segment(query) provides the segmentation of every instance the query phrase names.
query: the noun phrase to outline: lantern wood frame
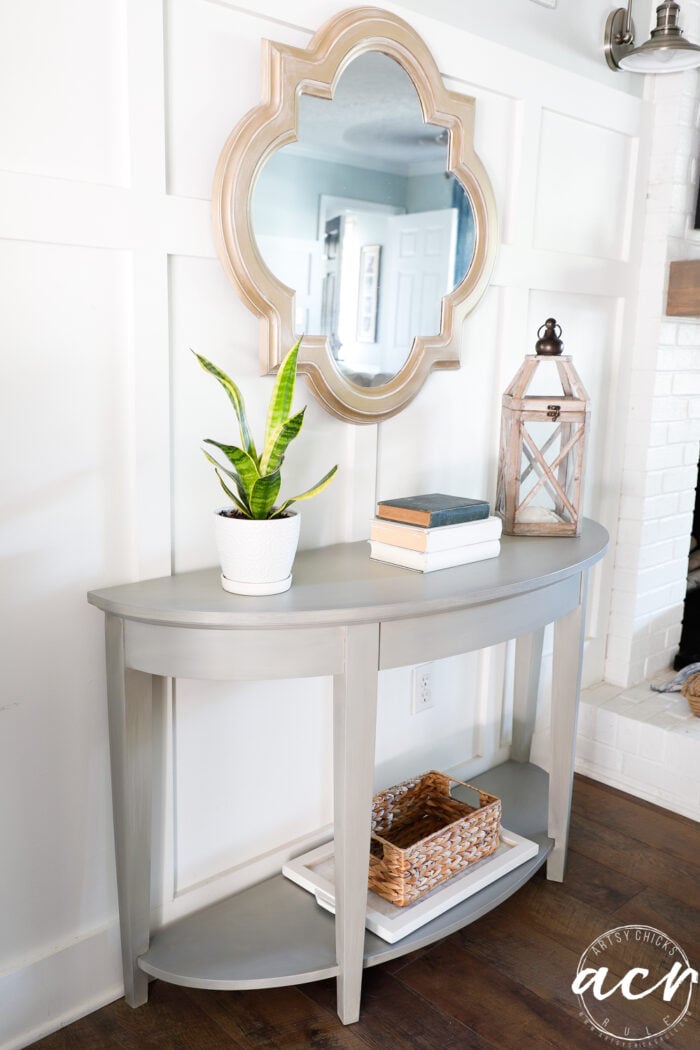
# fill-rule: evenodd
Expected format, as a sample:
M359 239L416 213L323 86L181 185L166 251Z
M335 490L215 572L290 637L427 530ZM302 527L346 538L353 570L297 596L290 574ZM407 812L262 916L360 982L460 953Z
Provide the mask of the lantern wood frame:
M496 511L503 520L504 534L527 536L580 536L582 518L581 505L586 447L590 420L590 400L569 355L553 358L529 354L503 396ZM517 516L529 506L541 487L548 492L558 514L568 513L572 521L545 522L519 521ZM539 364L545 360L554 360L564 395L527 395ZM540 449L525 427L532 422L552 422L556 425ZM520 496L522 484L533 471L539 478L525 497ZM560 441L559 452L549 464L545 456L558 437ZM523 471L523 456L529 461Z

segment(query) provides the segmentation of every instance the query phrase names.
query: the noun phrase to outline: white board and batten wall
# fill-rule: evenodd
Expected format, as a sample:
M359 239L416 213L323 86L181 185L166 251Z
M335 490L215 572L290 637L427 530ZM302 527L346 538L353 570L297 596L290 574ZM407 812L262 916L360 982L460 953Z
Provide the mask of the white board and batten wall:
M193 346L237 377L254 419L261 426L272 380L258 375L258 323L229 286L214 252L208 209L213 168L228 131L260 97L260 37L305 46L313 30L344 5L326 1L124 0L104 5L85 0L14 0L0 10L0 249L3 376L3 631L0 764L6 780L1 815L0 1048L19 1047L121 993L111 824L101 617L84 601L87 589L214 563L210 514L219 502L217 485L198 448L204 436L225 438L233 424L226 399L187 352ZM306 547L365 537L376 499L427 489L494 497L501 394L546 317L555 315L594 402L586 510L614 531L621 473L618 445L625 393L620 377L628 352L627 301L635 284L634 251L644 180L644 106L624 78L588 78L392 4L425 37L450 88L477 97L476 146L494 182L501 222L501 247L491 287L463 328L463 369L433 375L408 410L380 426L354 427L330 418L309 396L304 435L287 456L288 489L304 488L337 460L341 469L331 489L304 507L302 542ZM154 907L165 920L215 898L250 877L240 867L260 856L253 878L278 864L285 844L311 839L331 818L330 681L311 680L281 685L177 682L158 709L167 745L161 757L165 790L155 801L164 860L154 873ZM435 665L436 707L410 718L410 668L383 673L379 701L377 788L429 766L470 769L506 747L509 652L498 649ZM609 566L595 575L590 612L587 676L600 678L610 590ZM522 0L523 25L537 5Z

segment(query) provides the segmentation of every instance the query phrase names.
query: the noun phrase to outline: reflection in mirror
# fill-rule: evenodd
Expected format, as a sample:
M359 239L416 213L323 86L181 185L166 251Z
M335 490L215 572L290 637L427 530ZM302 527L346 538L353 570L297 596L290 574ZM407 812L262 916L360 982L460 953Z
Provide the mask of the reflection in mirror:
M333 101L303 94L298 97L298 140L270 155L259 173L252 199L252 224L259 251L272 273L295 292L294 325L297 334L326 336L335 367L351 382L360 386L382 386L398 373L408 357L415 336L436 336L441 330L441 298L459 285L467 274L474 254L475 226L472 205L461 183L447 171L448 130L424 121L418 95L407 73L396 60L378 51L368 51L350 62L338 81Z

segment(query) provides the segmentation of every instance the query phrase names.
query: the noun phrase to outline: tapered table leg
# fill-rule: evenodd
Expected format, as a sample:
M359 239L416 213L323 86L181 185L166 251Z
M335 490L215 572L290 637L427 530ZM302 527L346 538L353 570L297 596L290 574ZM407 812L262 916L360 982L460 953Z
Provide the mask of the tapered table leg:
M377 624L346 627L345 673L334 678L334 822L335 828L336 948L339 971L337 982L338 1015L344 1024L354 1023L359 1017L362 976L375 747L379 629Z
M587 583L587 572L581 576L581 591L579 605L554 623L554 642L551 711L551 736L548 833L554 840L554 848L547 861L547 877L554 881L562 881L564 876L572 794L578 706L580 692L585 625L585 614Z
M511 757L514 761L529 762L535 722L543 645L544 627L531 633L519 637L516 642L512 740L511 749Z
M125 668L124 621L109 614L106 618L106 646L110 752L117 877L125 999L134 1008L146 1002L148 995L148 977L137 965L137 958L146 952L149 946L150 916L151 808L151 732L152 680L150 675Z

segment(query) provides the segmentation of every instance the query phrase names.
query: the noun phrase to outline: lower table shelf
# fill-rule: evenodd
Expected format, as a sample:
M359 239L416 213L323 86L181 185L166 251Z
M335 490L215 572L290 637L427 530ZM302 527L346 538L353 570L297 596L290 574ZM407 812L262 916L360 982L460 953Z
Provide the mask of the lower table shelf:
M279 875L152 933L149 950L138 961L142 971L171 983L192 987L233 990L300 984L338 975L335 948L334 918L318 906L313 896ZM529 763L506 762L470 781L503 799L503 825L539 843L538 855L397 943L390 944L366 930L364 962L365 968L394 959L438 940L483 916L518 890L545 861L553 845L547 834L548 777L544 771Z

